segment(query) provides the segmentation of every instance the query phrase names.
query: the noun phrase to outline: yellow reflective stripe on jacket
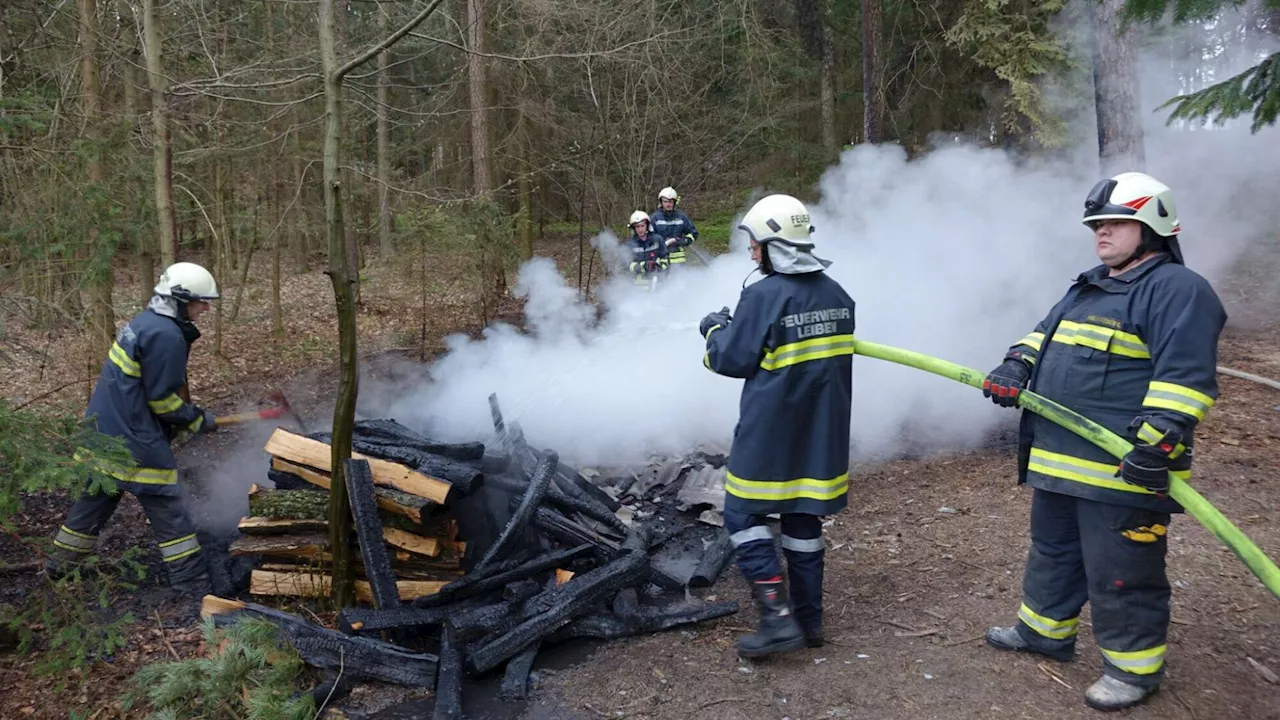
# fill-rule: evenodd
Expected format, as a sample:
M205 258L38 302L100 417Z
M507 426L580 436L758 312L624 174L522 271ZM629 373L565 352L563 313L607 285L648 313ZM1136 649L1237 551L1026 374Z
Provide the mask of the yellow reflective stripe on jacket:
M1055 620L1039 614L1030 609L1024 602L1018 612L1019 619L1026 625L1040 635L1051 639L1060 640L1072 637L1077 634L1079 618L1075 617L1064 620Z
M717 324L709 328L704 338L707 342L713 332L721 328L720 324ZM711 368L709 350L704 353L703 363L706 368L710 370Z
M1143 407L1150 407L1174 410L1194 417L1198 421L1203 420L1207 412L1216 403L1213 398L1190 387L1162 381L1152 381L1143 402Z
M138 362L130 358L127 352L117 343L113 343L109 353L109 359L114 364L127 376L141 378L141 367Z
M148 405L154 414L165 414L173 412L179 409L183 404L183 400L175 393L161 399L153 401L148 401Z
M1149 649L1136 651L1114 651L1103 648L1099 648L1106 660L1116 667L1127 672L1139 675L1149 675L1157 673L1162 667L1167 649L1167 643Z
M1059 324L1052 338L1053 342L1069 345L1083 346L1127 357L1142 359L1150 359L1151 355L1148 346L1136 335L1100 325L1063 320Z
M1151 494L1150 490L1125 482L1117 476L1118 464L1105 464L1048 451L1034 447L1030 451L1028 470L1052 477L1070 480L1108 489L1143 494Z
M854 334L844 334L820 337L782 345L773 350L768 350L760 364L761 369L770 371L809 361L854 354L855 338Z
M73 458L79 462L90 462L101 472L121 481L152 485L172 485L177 483L177 469L133 467L134 468L125 468L111 465L105 462L94 459L82 451L77 451Z
M1041 350L1044 338L1044 333L1040 332L1033 332L1028 335L1019 341L1014 345L1025 345L1030 347L1038 352Z
M1137 437L1141 440L1149 445L1156 446L1163 439L1164 435L1147 422L1143 422L1137 432ZM1183 454L1186 449L1184 444L1178 443L1171 451L1166 453L1170 459L1175 459Z
M734 496L751 500L786 500L803 499L826 500L837 498L846 493L848 489L848 472L831 479L800 478L786 481L760 481L743 479L729 472L726 478L726 491Z

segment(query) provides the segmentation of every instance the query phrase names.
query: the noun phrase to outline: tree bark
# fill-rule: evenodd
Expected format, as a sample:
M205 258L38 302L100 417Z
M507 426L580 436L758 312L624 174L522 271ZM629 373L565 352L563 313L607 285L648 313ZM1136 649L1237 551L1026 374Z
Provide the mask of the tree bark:
M468 54L468 71L470 110L470 128L472 151L473 185L476 195L485 195L493 189L490 149L488 98L488 87L485 58L478 54L486 52L484 0L466 0L467 16L467 40L469 49L473 51Z
M273 336L277 338L284 338L284 328L281 298L281 271L282 237L284 233L284 201L278 163L273 165L273 178L272 189L274 201L274 215L276 219L272 239L271 294L272 328Z
M801 40L806 52L817 62L819 73L819 122L822 145L828 162L838 158L840 146L837 136L836 121L834 51L827 22L827 10L825 0L796 0L796 14L799 25Z
M114 281L112 264L114 243L109 239L105 241L109 246L104 247L99 225L105 214L101 212L104 175L100 137L101 91L96 57L98 29L96 0L77 0L81 59L81 99L85 137L89 143L86 172L89 186L84 194L90 202L87 257L90 293L89 312L91 347L85 358L92 368L99 364L103 355L110 347L115 335L115 321L112 300Z
M1121 21L1125 0L1102 0L1089 3L1093 32L1093 66L1095 107L1097 120L1099 153L1102 175L1109 176L1125 171L1142 171L1145 166L1145 158L1136 52L1136 28Z
M332 426L330 503L329 508L330 545L333 556L332 600L340 607L351 606L354 600L354 568L350 536L351 513L344 474L345 462L350 457L356 400L358 391L358 359L356 341L355 297L358 274L353 275L348 259L349 250L343 221L339 155L342 123L341 104L342 77L337 74L334 0L319 0L319 35L325 85L326 110L323 155L323 187L329 260L329 273L335 296L339 329L340 379Z
M882 11L881 0L862 0L861 12L863 48L863 89L864 103L863 142L868 143L879 143L882 139L882 115L881 90L879 86L881 53L881 23Z
M173 202L171 146L169 135L166 101L166 79L163 73L160 36L155 9L155 0L143 0L144 41L152 107L154 183L158 235L159 239L161 264L167 267L176 261L177 253L176 224Z
M137 132L141 119L141 102L137 68L142 67L142 59L137 43L137 28L133 21L133 15L128 5L122 1L116 10L125 26L124 36L130 38L125 52L126 61L121 64L121 74L125 115L133 132ZM155 267L154 240L148 233L137 230L141 223L140 203L145 191L143 182L135 180L130 183L134 190L130 198L131 215L134 220L127 232L133 240L139 279L139 301L144 307L153 293L152 279L156 278Z
M390 258L394 252L393 241L393 221L390 204L390 146L389 105L390 101L389 74L390 50L378 54L378 86L377 90L378 108L376 133L377 147L378 198L379 208L379 236L380 254L385 259ZM377 11L379 34L385 36L387 31L387 10L380 5Z

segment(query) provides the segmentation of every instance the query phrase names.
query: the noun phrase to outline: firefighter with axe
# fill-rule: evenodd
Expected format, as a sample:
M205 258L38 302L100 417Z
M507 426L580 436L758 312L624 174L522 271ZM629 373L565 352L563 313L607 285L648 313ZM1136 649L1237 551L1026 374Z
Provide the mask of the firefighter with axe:
M177 460L169 443L179 431L211 432L218 427L213 415L186 399L188 352L201 333L195 323L219 297L216 281L204 267L181 261L163 271L147 308L119 331L98 378L85 413L86 422L104 434L123 439L136 465L128 468L99 463L99 470L117 480L117 492L87 492L76 501L57 533L46 569L52 576L61 574L93 552L100 532L114 512L125 490L136 495L154 530L171 585L175 590L202 594L209 591L209 576L194 527L177 482Z

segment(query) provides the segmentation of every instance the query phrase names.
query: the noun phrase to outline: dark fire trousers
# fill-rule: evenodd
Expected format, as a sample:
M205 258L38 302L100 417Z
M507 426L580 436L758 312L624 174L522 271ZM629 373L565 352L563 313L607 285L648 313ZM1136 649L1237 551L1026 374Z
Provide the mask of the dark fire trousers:
M821 634L823 603L822 594L824 567L824 545L820 516L803 514L782 514L781 519L781 545L787 561L790 595L795 617L807 635ZM781 577L781 564L775 547L773 533L767 524L767 516L746 514L726 509L724 513L725 527L736 550L738 567L749 582L764 581Z
M1157 686L1163 678L1171 593L1166 573L1168 513L1094 501L1037 489L1033 496L1030 525L1032 543L1026 565L1018 632L1034 649L1065 659L1073 657L1080 611L1087 600L1092 606L1092 624L1095 640L1104 658L1104 673L1125 682L1143 686Z
M158 541L160 553L172 584L200 578L208 573L192 521L186 510L184 497L176 494L157 494L135 493L147 516ZM59 563L80 561L94 550L101 530L110 519L123 496L120 491L113 494L100 493L83 495L73 505L66 520L55 537L53 553L55 568Z

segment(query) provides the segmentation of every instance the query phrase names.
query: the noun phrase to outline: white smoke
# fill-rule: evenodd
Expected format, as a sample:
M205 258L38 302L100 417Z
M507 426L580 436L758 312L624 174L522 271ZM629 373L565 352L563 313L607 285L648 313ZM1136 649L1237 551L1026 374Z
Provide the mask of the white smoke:
M829 272L857 300L857 336L934 355L986 371L1000 362L1005 349L1031 330L1080 273L1096 264L1091 234L1080 222L1084 197L1098 178L1095 140L1087 139L1079 151L1048 159L1021 158L1003 150L949 144L911 160L895 145L863 146L847 151L819 182L819 201L811 204L819 255L835 261ZM728 444L738 417L739 381L713 375L702 367L703 343L696 326L705 313L736 304L743 280L754 268L738 239L733 251L704 268L689 263L652 294L616 276L601 289L599 309L582 301L549 260L535 259L520 269L518 293L526 298L527 333L508 326L492 326L478 339L454 336L422 386L400 395L387 414L447 438L482 439L492 430L486 397L497 392L508 421L519 421L534 446L556 448L567 461L639 461L651 452L683 452L700 443ZM1246 119L1224 129L1166 128L1164 111L1147 115L1147 170L1171 186L1178 200L1187 264L1216 282L1250 244L1274 240L1280 223L1274 189L1280 186L1280 147L1274 127L1251 136ZM856 358L852 443L859 458L893 454L909 441L935 447L973 444L1014 414L994 407L976 391L936 377L865 358ZM1147 53L1142 85L1148 111L1185 87L1187 75L1169 56ZM618 241L610 233L592 241L607 258ZM1253 50L1240 56L1235 73L1257 60Z

